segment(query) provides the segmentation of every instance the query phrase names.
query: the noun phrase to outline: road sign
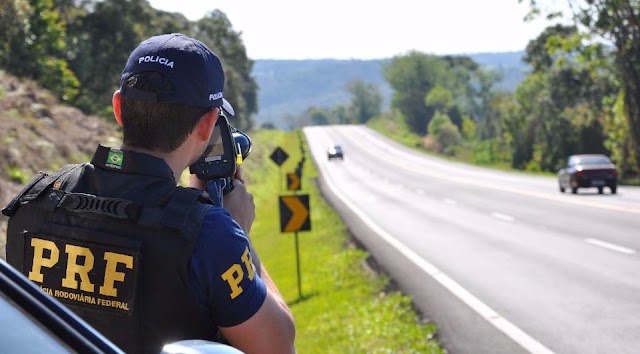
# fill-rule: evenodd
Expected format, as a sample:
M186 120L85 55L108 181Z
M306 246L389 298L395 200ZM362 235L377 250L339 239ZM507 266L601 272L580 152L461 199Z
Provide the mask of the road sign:
M287 174L287 189L291 191L296 191L301 189L301 177L298 171L295 172Z
M288 232L307 231L311 230L311 222L309 216L310 212L309 203L309 194L305 195L281 196L279 198L281 228L281 232Z
M281 166L288 158L289 157L287 153L279 147L277 147L272 153L270 156L271 160L277 164L279 166Z

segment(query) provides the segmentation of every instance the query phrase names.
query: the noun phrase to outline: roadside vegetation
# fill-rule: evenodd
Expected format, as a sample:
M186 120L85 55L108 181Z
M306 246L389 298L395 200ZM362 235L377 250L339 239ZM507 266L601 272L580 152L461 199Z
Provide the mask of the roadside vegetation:
M310 199L311 219L311 231L298 231L301 282L297 281L295 241L295 233L281 233L278 200L278 195L289 195L294 193L286 190L284 175L295 170L302 157L301 145L306 150L304 139L300 139L300 131L261 130L251 134L254 149L243 165L248 188L254 195L256 206L256 220L251 232L251 238L269 272L293 311L297 328L297 350L301 353L445 353L436 340L437 328L435 324L421 317L414 308L410 298L390 287L390 279L383 274L377 273L367 266L368 253L354 246L348 231L340 218L320 195L316 187L317 172L310 156L306 155L302 176L302 190L297 194L308 194ZM290 157L279 168L269 157L276 147L282 148Z
M456 154L451 155L443 154L429 147L429 143L425 144L425 138L413 132L401 121L393 120L389 120L387 116L377 116L368 121L366 125L383 135L408 147L426 154L453 161L476 165L511 172L517 172L547 176L558 176L556 171L525 170L517 169L504 161L498 161L478 159L477 152L471 143L463 142L458 148ZM632 175L619 176L619 185L640 186L640 177ZM494 152L489 151L484 154L494 154Z

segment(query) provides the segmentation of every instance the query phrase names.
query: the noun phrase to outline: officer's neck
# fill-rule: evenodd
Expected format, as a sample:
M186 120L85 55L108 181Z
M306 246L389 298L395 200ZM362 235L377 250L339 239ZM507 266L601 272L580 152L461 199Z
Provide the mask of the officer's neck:
M122 150L134 151L135 152L147 154L164 160L170 168L172 172L175 181L179 181L182 173L189 165L189 156L185 157L185 154L180 147L172 152L166 152L151 150L143 148L135 147L124 144L121 147Z

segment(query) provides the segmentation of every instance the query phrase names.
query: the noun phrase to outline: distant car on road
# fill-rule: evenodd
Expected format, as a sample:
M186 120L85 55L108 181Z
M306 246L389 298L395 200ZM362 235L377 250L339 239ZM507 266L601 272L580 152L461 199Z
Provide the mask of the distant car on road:
M578 188L589 188L593 187L597 188L599 195L603 193L604 187L608 187L613 195L617 193L617 179L618 175L616 167L606 155L598 154L580 154L573 155L568 158L567 166L558 171L558 179L560 192L564 192L566 189L570 189L573 194L577 194Z
M328 160L337 159L343 160L343 150L341 145L332 145L334 146L330 146L327 150Z

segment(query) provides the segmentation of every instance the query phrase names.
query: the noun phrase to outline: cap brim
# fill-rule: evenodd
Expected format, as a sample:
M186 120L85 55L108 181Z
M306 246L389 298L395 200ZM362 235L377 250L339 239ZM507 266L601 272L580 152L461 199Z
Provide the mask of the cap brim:
M235 112L232 106L226 99L222 98L222 107L228 115L234 116L235 114Z

